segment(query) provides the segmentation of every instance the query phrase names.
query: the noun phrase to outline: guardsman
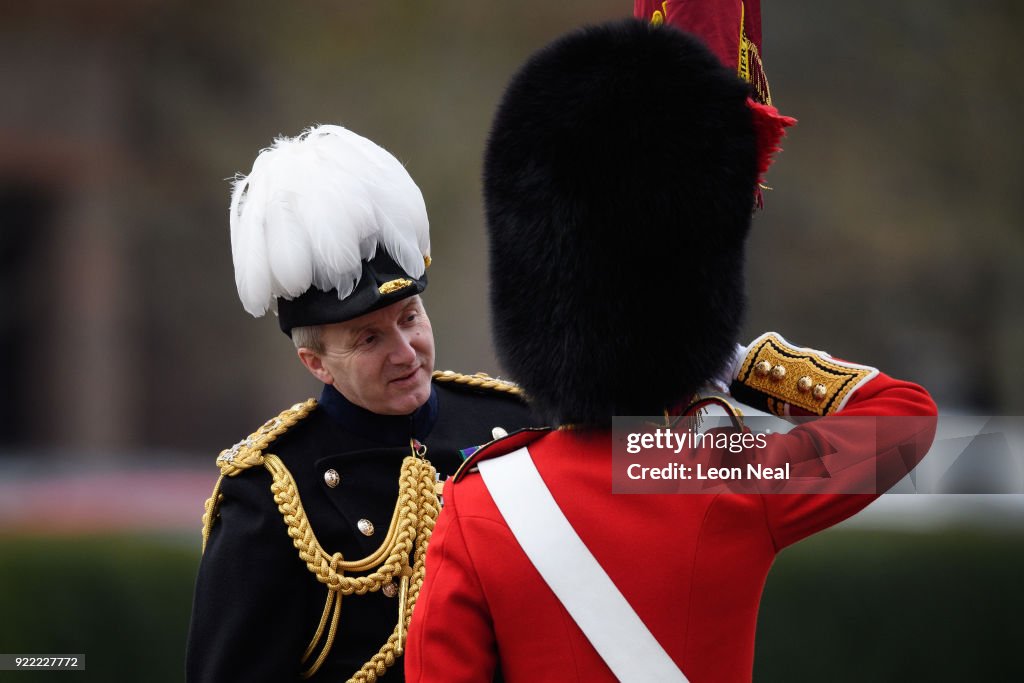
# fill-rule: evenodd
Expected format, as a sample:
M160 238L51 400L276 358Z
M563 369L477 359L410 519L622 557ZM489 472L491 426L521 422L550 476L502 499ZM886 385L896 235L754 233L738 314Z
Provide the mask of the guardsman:
M788 433L767 435L755 458L815 470L832 453L818 449L839 435L861 460L840 474L859 483L867 471L873 495L892 485L925 454L933 438L935 405L923 388L766 334L745 348L737 345L744 305L743 263L758 179L783 130L779 116L751 99L752 87L696 38L671 27L633 19L574 31L534 54L511 81L495 116L484 160L484 186L491 255L491 300L496 347L507 371L556 429L526 430L489 444L472 455L444 488L445 504L427 554L427 574L407 643L406 679L420 683L486 681L499 672L507 683L546 681L731 683L751 680L757 609L767 573L778 551L857 512L875 497L837 492L773 493L771 488L670 495L614 495L616 436L611 416L688 416L700 387L719 379L738 398L780 415L819 415ZM901 416L885 424L851 427L848 416ZM702 446L682 451L677 460L690 464L713 452Z
M197 580L187 654L188 682L331 680L403 680L401 657L408 623L422 582L425 547L439 508L435 478L454 472L463 459L461 450L532 423L517 386L485 376L434 371L434 341L421 296L431 255L427 217L421 193L400 162L376 144L341 127L323 124L293 138L281 138L259 154L249 175L236 181L229 213L237 289L245 309L256 317L274 310L304 366L325 385L319 399L295 404L217 457L220 476L203 516L203 554Z

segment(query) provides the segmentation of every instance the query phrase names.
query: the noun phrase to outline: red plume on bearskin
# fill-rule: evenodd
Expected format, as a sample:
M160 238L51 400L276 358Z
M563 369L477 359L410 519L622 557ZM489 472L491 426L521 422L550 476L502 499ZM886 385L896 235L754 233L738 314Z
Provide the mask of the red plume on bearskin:
M758 102L749 97L746 104L752 110L757 142L758 174L757 205L762 206L761 187L765 181L765 175L773 162L775 154L781 151L780 141L785 135L785 128L795 125L796 119L791 117L780 115L775 107Z

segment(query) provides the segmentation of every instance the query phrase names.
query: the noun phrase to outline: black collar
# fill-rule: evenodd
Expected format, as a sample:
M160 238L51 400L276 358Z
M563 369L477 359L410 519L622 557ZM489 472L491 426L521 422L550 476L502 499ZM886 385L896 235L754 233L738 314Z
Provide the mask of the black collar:
M414 412L408 415L380 415L352 403L330 385L325 385L319 400L319 405L327 415L345 430L388 446L406 446L412 437L424 442L436 423L438 412L438 396L432 384L429 399Z

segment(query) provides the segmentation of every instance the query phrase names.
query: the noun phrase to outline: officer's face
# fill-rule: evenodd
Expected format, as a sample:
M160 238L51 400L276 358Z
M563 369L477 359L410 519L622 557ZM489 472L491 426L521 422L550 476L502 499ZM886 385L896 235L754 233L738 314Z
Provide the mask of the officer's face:
M336 389L351 402L375 413L387 415L407 415L425 403L429 397L434 358L434 345L431 326L420 298L414 296L349 321L323 326L324 353L319 354L321 363L332 379Z

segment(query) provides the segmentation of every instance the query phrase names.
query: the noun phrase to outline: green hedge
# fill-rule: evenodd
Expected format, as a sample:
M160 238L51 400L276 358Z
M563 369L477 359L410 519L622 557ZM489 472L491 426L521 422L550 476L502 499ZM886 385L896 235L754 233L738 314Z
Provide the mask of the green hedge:
M193 584L199 556L199 533L183 536L5 537L0 539L0 653L85 653L85 672L0 672L0 680L33 683L88 681L107 682L181 682L184 677L184 653Z
M954 531L937 534L901 533L831 530L783 551L770 574L760 610L754 681L823 682L1006 681L1022 681L1019 649L1024 636L1024 535Z
M771 573L761 608L755 666L755 682L995 681L1020 680L1017 650L1024 637L1024 536L968 533L917 534L831 530L783 552ZM81 681L181 681L192 586L199 553L199 536L0 537L0 653L86 653L86 672L0 672L0 679L35 683Z

